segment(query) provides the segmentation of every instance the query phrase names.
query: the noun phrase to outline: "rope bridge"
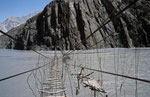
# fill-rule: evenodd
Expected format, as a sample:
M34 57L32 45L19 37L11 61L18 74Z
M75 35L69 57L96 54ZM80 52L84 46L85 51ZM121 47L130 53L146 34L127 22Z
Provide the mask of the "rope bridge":
M105 64L105 59L106 53L102 52L103 53L100 53L98 47L95 52L97 53L89 53L89 50L83 50L79 52L75 50L70 50L66 52L62 50L61 51L61 56L60 53L58 57L57 52L56 50L54 55L53 53L53 57L49 57L44 54L39 52L35 50L31 50L41 56L45 59L49 59L49 62L42 65L39 65L35 68L19 73L3 78L0 79L0 82L3 81L17 77L25 74L30 73L27 79L27 83L33 94L36 97L36 93L34 91L31 87L28 81L32 73L35 79L35 80L39 82L41 86L41 88L37 87L37 91L39 92L41 97L69 97L73 96L72 97L76 96L81 93L80 92L81 88L83 89L83 87L80 87L80 84L86 84L85 88L86 87L91 87L89 88L93 91L94 89L94 97L98 95L102 96L103 97L107 97L109 96L107 92L107 90L105 86L106 75L104 74L115 77L115 88L114 88L116 97L119 95L122 95L123 87L125 83L125 81L129 79L135 81L136 83L136 89L135 94L138 95L138 81L150 84L150 80L142 79L143 78L138 78L138 56L136 48L134 51L136 52L130 54L135 56L131 63L134 63L135 67L135 77L133 76L129 76L130 70L132 68L129 68L126 70L123 69L123 66L127 65L126 60L122 60L119 56L124 56L126 59L126 55L131 55L127 53L126 52L122 55L120 55L119 51L114 50L114 55L113 57L114 61L112 61L114 72L109 71L107 70L103 70L105 66L103 65L107 65L109 64ZM79 46L82 42L87 40L95 34L95 33L106 25L112 21L107 19L102 25L101 25L92 33L81 42L76 44L76 46ZM140 0L135 0L119 12L111 19L116 19L120 17L122 13L139 1ZM101 87L101 89L106 89L106 93L105 91L104 94L97 90L95 89L97 88L90 84L92 83L87 83L89 79L92 79L93 83L96 79L96 83L97 81ZM39 72L41 76L44 76L45 72L43 68L47 67L48 65L49 67L49 72L48 70L49 75L40 79L37 77L36 73ZM116 33L111 31L112 33L104 38L104 39L97 42L93 45L91 47L95 46L99 43ZM7 36L11 39L15 41L17 41L18 40L0 30L1 33ZM121 80L122 78L122 82L120 83L119 90L118 89L118 84L119 78L118 78L119 76ZM118 74L120 73L119 69L122 69L122 74ZM96 94L95 90L101 93L97 94ZM68 85L69 85L70 90L67 90ZM80 71L80 73L79 74L75 74L75 73ZM90 94L89 89L87 90L88 94ZM42 75L41 69L43 69L43 73ZM127 74L123 73L127 70ZM77 81L77 86L74 85L76 85L75 81ZM74 93L74 90L76 90L76 93ZM86 53L82 54L83 51ZM95 64L97 67L94 68ZM68 96L67 93L71 94ZM134 65L129 65L132 67ZM36 83L38 87L38 83L36 82ZM118 66L122 66L122 68L120 67ZM110 16L108 17L111 17L111 13ZM22 44L24 43L19 42ZM78 52L79 54L75 53ZM86 75L82 74L85 73Z

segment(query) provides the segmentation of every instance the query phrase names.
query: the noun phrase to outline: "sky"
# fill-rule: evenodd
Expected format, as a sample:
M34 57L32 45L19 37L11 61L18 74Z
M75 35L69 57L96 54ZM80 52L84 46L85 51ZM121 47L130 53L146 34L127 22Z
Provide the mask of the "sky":
M31 13L37 12L38 11L42 11L46 5L50 3L52 0L0 0L0 22L2 22L9 17L13 16L18 17L25 16Z

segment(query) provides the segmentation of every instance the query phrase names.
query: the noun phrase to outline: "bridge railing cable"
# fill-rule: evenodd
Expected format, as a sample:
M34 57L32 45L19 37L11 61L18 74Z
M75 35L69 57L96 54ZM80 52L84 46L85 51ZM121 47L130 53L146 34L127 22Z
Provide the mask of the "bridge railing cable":
M6 33L1 30L0 29L0 33L2 33L4 35L17 42L24 45L25 44L21 42L17 40L17 39ZM44 55L44 54L41 53L37 51L32 49L32 51L44 57L49 59L49 57Z
M0 82L3 81L16 77L30 72L37 70L46 66L50 64L49 63L44 65L43 65L33 69L29 70L19 73L13 75L0 79Z
M111 75L118 76L130 79L139 81L147 83L150 83L150 80L143 79L135 77L125 75L119 74L114 73L101 70L99 70L95 69L82 66L72 65L70 63L70 66L81 68L84 68L85 69L94 71L103 73Z

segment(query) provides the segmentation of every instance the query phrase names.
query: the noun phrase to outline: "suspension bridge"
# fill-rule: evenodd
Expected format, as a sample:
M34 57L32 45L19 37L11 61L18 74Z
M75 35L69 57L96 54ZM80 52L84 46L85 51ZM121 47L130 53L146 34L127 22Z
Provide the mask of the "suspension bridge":
M92 97L90 96L99 97L112 97L107 90L106 84L105 81L108 80L111 75L115 78L113 90L116 92L112 93L116 97L120 97L123 95L125 95L123 91L123 87L126 81L126 80L130 80L135 81L135 97L138 97L138 83L140 82L148 84L150 84L150 80L141 78L138 76L139 70L138 72L139 66L139 54L137 49L135 48L132 53L125 49L120 52L120 50L116 49L114 49L112 57L107 55L108 54L107 52L103 52L97 48L96 50L82 50L78 51L74 50L63 51L65 50L58 51L55 48L55 53L53 53L53 57L50 57L45 54L35 50L31 50L35 53L49 61L48 63L38 65L37 67L23 72L8 76L9 77L0 78L0 82L5 81L9 79L14 79L19 76L29 73L30 73L28 77L29 78L33 72L33 74L36 80L38 80L41 86L41 88L37 88L36 91L40 92L40 97L81 97L80 93L81 94L84 94L84 97L89 97L87 96L89 92L90 91L94 92L89 94L94 94L88 96ZM86 41L95 34L98 30L102 28L106 25L112 21L108 19L111 17L111 19L115 19L120 17L122 13L135 4L139 0L135 0L119 12L114 17L109 16L107 20L101 25L92 33L80 42L75 45L78 46L84 41ZM40 80L34 73L41 69L46 68L44 67L48 68L48 74L41 82ZM108 38L116 33L117 32L114 32L109 29L112 33L105 37L104 39L97 42L89 47L90 48L91 48L98 45L97 44L102 42L103 40ZM0 31L3 34L7 36L11 39L15 41L18 41L15 38L2 31ZM134 76L129 74L131 69L130 67L134 66L134 72L135 70ZM133 60L130 60L130 64L128 64L126 58L132 56ZM36 95L34 91L30 85L29 86L34 96L36 97ZM110 66L113 70L108 70L107 71L106 66ZM114 60L113 61L109 61L105 60L110 58ZM126 68L128 70L126 70L122 68ZM109 87L113 87L110 84ZM86 92L84 91L88 92L86 96ZM22 43L20 42L20 44L24 44ZM83 89L85 89L85 91L82 90ZM120 58L123 57L124 59ZM134 65L132 64L131 63L134 63ZM117 82L120 81L121 79L121 82Z

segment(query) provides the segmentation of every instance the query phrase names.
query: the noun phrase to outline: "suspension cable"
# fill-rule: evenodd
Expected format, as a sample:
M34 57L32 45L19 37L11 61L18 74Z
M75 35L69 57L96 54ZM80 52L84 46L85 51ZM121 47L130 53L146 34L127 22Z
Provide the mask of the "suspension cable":
M1 33L13 40L17 42L19 42L19 43L24 45L25 44L21 42L17 40L17 39L6 33L1 30L0 29L0 33ZM41 53L37 51L32 49L32 51L46 58L50 58Z
M10 76L0 79L0 82L6 80L19 76L25 74L39 69L48 65L50 63L43 65L33 69L29 70L16 74Z
M90 68L82 66L72 65L70 63L70 66L72 66L80 68L84 68L85 69L94 71L103 73L111 75L118 76L130 79L139 81L147 83L150 83L150 80L143 79L135 77L125 75L119 74L114 73L100 70Z

